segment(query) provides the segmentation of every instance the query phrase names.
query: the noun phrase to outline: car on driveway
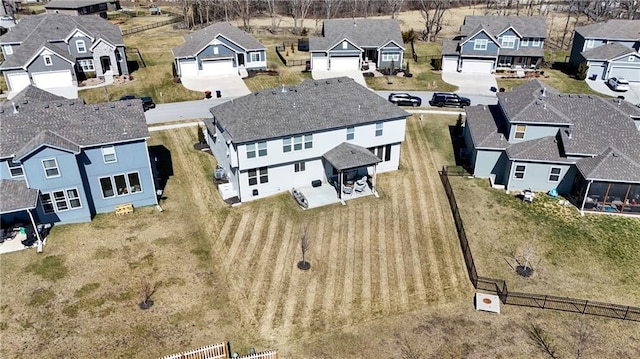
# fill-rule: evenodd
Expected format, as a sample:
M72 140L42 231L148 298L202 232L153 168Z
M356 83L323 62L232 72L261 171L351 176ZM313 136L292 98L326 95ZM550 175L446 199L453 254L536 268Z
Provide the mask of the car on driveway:
M390 102L399 106L410 106L417 107L421 105L422 101L421 97L414 96L407 93L391 93L388 98Z
M443 107L447 106L448 107L461 107L470 106L471 100L465 97L461 97L454 93L447 93L437 92L433 94L432 99L428 102L432 106Z
M617 91L626 91L630 90L629 83L625 78L621 77L612 77L608 79L607 83L612 90Z
M142 100L143 110L146 111L150 109L152 109L156 107L156 105L153 100L152 97L142 97L141 100Z

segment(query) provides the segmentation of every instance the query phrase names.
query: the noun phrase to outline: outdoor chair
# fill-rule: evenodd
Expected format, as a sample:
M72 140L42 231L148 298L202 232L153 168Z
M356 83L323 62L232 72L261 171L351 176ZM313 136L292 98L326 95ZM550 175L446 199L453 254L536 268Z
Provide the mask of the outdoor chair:
M345 186L343 186L343 193L346 194L352 194L353 192L353 187Z
M356 181L356 184L359 185L366 185L367 181L367 176L363 176L362 178Z
M356 192L363 192L367 185L366 182L362 183L359 181L357 181L354 188Z

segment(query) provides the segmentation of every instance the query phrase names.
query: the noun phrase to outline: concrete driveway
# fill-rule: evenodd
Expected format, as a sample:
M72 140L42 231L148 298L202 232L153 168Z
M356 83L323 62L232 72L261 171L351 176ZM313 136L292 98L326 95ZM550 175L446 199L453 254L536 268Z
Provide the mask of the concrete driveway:
M352 71L332 71L312 70L312 78L316 80L331 78L342 77L348 77L354 79L358 83L367 88L367 85L361 71L354 70Z
M251 93L242 79L239 75L229 75L225 76L208 76L190 77L181 79L181 82L184 87L190 90L202 92L204 97L204 91L211 91L215 97L215 90L220 90L223 97L237 97L246 95Z
M496 76L492 74L470 73L448 72L442 72L442 80L450 84L457 86L460 89L455 93L467 95L488 95L495 96L495 93L491 91L491 87L497 88Z
M635 105L640 103L640 83L630 83L630 90L623 92L618 92L614 91L607 85L605 81L599 79L594 81L590 80L585 80L590 88L595 91L602 94L613 97L624 96L625 100Z

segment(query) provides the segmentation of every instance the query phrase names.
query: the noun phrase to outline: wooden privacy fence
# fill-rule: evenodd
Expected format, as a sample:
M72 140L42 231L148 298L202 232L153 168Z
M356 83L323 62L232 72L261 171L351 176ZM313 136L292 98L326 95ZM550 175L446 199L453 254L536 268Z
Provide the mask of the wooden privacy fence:
M206 346L196 349L162 357L161 359L227 359L231 358L244 359L278 359L278 354L276 350L272 350L256 353L252 353L245 355L239 355L235 352L229 355L229 347L228 343L220 343Z
M470 174L462 167L454 167L450 169L444 165L439 174L449 201L466 267L470 279L475 289L496 293L504 304L579 313L640 322L640 308L614 304L540 294L517 292L508 292L507 284L504 280L478 276L471 249L469 245L463 223L448 176L466 176Z

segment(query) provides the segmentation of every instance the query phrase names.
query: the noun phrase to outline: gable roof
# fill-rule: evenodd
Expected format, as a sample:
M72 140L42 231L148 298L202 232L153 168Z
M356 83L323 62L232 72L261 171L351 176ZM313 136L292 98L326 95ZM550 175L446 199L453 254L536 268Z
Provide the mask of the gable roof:
M37 204L39 190L28 188L24 180L10 180L0 179L0 213L10 213L35 208Z
M94 5L105 3L113 3L118 2L115 0L52 0L45 5L45 9L77 9L81 7L89 6Z
M640 183L640 162L636 157L635 159L618 150L614 147L610 146L601 154L595 157L582 159L576 162L577 167L586 179L595 180L601 180Z
M588 50L581 53L583 57L587 60L594 61L605 61L615 59L625 55L636 54L637 56L637 52L633 49L616 42L617 43L610 43Z
M207 126L214 134L216 123L223 131L223 135L237 143L243 143L340 128L362 124L406 118L409 114L368 89L358 84L354 80L346 77L321 80L306 80L299 85L287 88L268 89L244 96L211 108L210 112L214 115L214 121L206 121Z
M184 39L185 43L172 49L174 57L194 57L208 45L212 41L220 35L246 50L261 50L267 48L251 35L227 22L219 22L185 36Z
M393 19L331 19L323 21L323 37L309 37L309 49L318 51L327 50L346 38L360 48L367 47L372 47L376 48L381 47L392 41L402 48L404 44L400 28L400 24L399 20Z
M80 151L80 146L73 142L49 130L45 130L40 132L15 153L14 159L19 161L28 155L42 147L46 146L70 152L77 155Z
M591 24L574 28L575 31L587 39L600 39L621 40L640 41L640 21L636 20L631 20L613 19L605 22Z
M509 144L504 133L505 132L503 115L498 107L494 105L482 106L484 105L470 106L465 108L466 114L466 121L467 131L470 131L471 138L475 148L490 149L505 149Z
M355 168L369 166L381 162L379 158L364 147L349 143L343 142L325 153L323 156L335 169L340 171Z
M546 38L547 34L546 29L546 21L544 17L538 16L465 16L464 23L461 27L460 34L463 36L468 36L476 32L478 27L480 26L493 36L496 37L505 30L511 27L523 37L532 38Z
M31 85L30 85L25 88L16 94L10 101L6 101L0 105L1 106L7 108L12 109L14 103L18 108L23 105L27 105L28 103L33 102L53 101L57 100L61 101L66 100L65 98L54 94Z

